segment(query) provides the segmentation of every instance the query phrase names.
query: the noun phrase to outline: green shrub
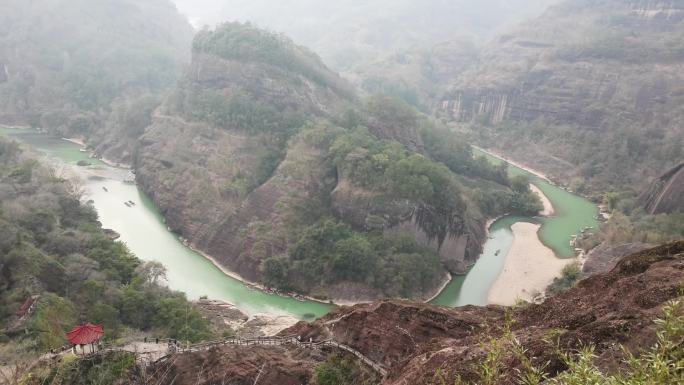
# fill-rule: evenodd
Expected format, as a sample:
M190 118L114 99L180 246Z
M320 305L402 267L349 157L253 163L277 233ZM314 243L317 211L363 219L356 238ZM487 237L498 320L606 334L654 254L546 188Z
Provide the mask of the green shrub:
M46 350L63 346L66 342L65 333L69 331L75 325L76 319L76 313L74 307L71 302L54 294L48 293L41 298L37 304L35 312L30 319L29 330L33 332L37 337L40 349Z
M344 355L330 354L327 358L325 362L317 365L315 369L316 385L370 385L379 383L379 378L372 372L367 370L358 363L354 357L350 355Z
M110 239L104 234L92 208L81 204L65 181L56 178L39 164L32 166L31 176L23 189L7 189L5 184L14 182L8 179L20 162L19 153L15 152L5 157L0 157L0 201L12 210L0 210L0 252L4 255L0 288L0 316L5 322L29 295L42 294L27 324L27 330L40 350L59 347L66 343L64 334L77 324L85 322L104 324L106 338L115 338L128 327L145 330L155 329L167 336L195 341L209 336L207 322L201 319L196 309L188 304L184 296L157 285L164 271L157 264L140 262L122 243Z
M556 353L568 367L553 378L546 371L546 365L538 366L533 365L525 349L510 328L513 321L509 320L503 323L501 337L485 335L481 344L487 354L485 359L473 369L480 379L476 382L466 382L457 377L454 385L489 385L502 384L531 385L546 384L569 385L603 384L608 385L631 385L680 384L684 383L684 347L682 343L684 336L684 297L680 297L663 305L663 317L655 320L656 335L657 341L650 348L634 353L622 347L624 358L620 364L620 370L605 374L595 363L594 347L587 346L578 351L563 351L558 347ZM517 374L514 380L506 379L505 370L510 359L519 362L522 367L516 370ZM437 380L443 385L447 385L447 380L439 369L436 374Z
M684 336L684 298L679 298L666 304L663 309L663 318L655 320L657 341L652 347L636 354L630 353L625 349L626 355L624 362L624 369L616 373L608 374L604 373L593 363L597 357L593 355L594 350L591 346L583 349L577 354L564 353L562 357L569 369L550 381L552 384L565 385L593 384L622 385L684 384L684 347L682 343Z
M63 364L52 369L45 378L39 378L37 383L46 384L48 383L53 384L92 385L111 385L120 384L125 381L127 374L135 367L136 359L134 353L122 352L111 352L104 355L97 355L91 358L64 362Z
M554 294L572 287L581 277L582 272L580 264L578 262L574 262L569 264L562 268L561 277L556 277L553 281L547 288L547 294Z

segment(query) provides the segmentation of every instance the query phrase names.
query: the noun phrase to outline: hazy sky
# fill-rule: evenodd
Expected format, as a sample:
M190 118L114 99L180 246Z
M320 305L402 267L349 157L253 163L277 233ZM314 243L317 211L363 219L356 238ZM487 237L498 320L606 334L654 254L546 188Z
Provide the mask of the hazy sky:
M497 35L500 30L525 18L540 13L556 0L319 0L174 0L181 12L185 14L196 28L226 21L249 21L260 27L286 34L299 44L309 47L324 58L327 64L338 70L344 70L355 63L386 54L418 48L428 48L444 41L451 41L464 38L474 42L483 42Z
M300 16L300 20L318 16L327 18L334 17L334 13L345 13L352 9L364 9L375 12L384 10L390 14L397 9L409 7L418 8L432 7L436 9L442 9L451 4L457 4L463 12L467 14L477 8L494 13L498 11L516 14L523 14L534 13L536 9L541 9L558 0L337 0L333 1L329 0L173 0L181 12L187 16L197 28L207 24L211 25L231 19L248 20L257 22L272 21L279 23L286 23L295 15ZM382 8L373 7L380 4ZM371 16L383 16L381 15L367 15Z

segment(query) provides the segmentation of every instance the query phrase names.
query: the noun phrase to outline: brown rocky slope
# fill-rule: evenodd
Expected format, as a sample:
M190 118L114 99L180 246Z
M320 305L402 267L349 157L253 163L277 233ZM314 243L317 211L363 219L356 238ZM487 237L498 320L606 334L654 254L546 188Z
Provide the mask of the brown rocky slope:
M629 256L621 261L611 272L594 276L582 281L575 287L550 298L540 305L528 305L510 309L495 306L451 308L397 301L388 301L342 308L311 324L301 323L282 333L289 335L295 334L316 340L332 339L355 348L370 358L390 368L390 374L382 384L432 384L437 371L442 370L448 382L458 374L465 380L477 380L474 367L482 362L487 352L481 343L484 332L497 334L507 316L514 320L511 329L536 365L549 361L547 372L552 376L567 368L555 354L554 344L543 341L551 334L556 335L561 349L571 349L590 344L595 346L599 364L604 370L615 366L622 355L618 343L632 350L650 346L654 340L653 319L658 317L663 303L680 295L684 276L684 241L662 246ZM510 357L505 357L507 375L513 376L522 363Z
M377 363L389 368L389 375L378 382L385 385L414 384L439 384L436 374L439 370L450 384L458 374L465 381L479 381L475 368L484 361L488 352L487 338L499 335L507 325L520 343L525 355L536 365L548 364L545 370L551 378L568 368L556 354L557 350L570 351L589 345L595 345L596 363L600 369L609 371L618 368L623 357L621 345L634 352L652 345L655 339L653 320L661 316L661 308L667 301L681 296L684 276L684 240L637 253L625 258L610 272L596 275L582 281L573 288L549 298L542 304L506 308L497 306L449 308L403 301L385 301L351 307L342 307L311 324L302 322L282 332L282 336L300 335L303 340L323 341L331 339L351 347ZM221 346L206 351L176 354L164 362L150 366L145 372L149 380L161 384L252 384L256 382L274 384L316 384L316 367L325 362L330 365L329 351L281 346ZM503 354L504 376L498 383L509 384L522 366L519 358ZM377 383L370 369L361 365L357 371L359 384Z

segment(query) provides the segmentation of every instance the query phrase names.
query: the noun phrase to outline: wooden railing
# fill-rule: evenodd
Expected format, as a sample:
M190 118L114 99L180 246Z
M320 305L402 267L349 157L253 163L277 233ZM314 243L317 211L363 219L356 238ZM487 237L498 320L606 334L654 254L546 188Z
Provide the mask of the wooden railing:
M166 344L169 348L169 353L154 361L156 363L163 363L169 360L175 352L192 352L205 351L215 347L230 345L237 346L295 346L303 348L317 349L330 348L344 351L354 355L363 363L371 368L385 378L388 373L387 368L380 364L372 360L357 350L333 340L329 340L318 342L312 342L301 341L295 337L257 337L248 339L234 338L228 338L210 341L184 346L174 339L158 339L154 338L130 342L126 344L100 344L97 351L85 354L88 356L103 354L113 351L127 351L126 346L134 345L137 343L160 344ZM50 352L54 354L60 354L68 350L72 349L72 346L65 346Z
M178 348L178 352L190 352L205 351L215 347L228 345L241 346L296 346L304 348L319 349L327 347L344 351L352 354L365 364L385 378L388 373L387 368L367 357L357 350L333 340L328 340L320 342L311 342L301 341L294 337L261 337L259 338L242 339L236 338L228 338L220 340L210 341ZM173 355L169 354L156 361L158 363L163 363Z

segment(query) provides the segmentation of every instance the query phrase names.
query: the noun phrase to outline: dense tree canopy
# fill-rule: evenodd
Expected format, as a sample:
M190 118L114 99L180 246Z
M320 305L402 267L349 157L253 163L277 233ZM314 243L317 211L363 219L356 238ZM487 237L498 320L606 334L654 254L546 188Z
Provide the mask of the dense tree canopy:
M41 295L27 329L36 349L56 348L65 344L64 333L78 322L104 323L108 338L116 338L126 328L152 330L158 335L187 340L196 341L210 336L208 325L180 293L173 293L158 285L165 272L157 263L145 264L129 252L123 244L112 240L103 234L93 208L80 203L73 187L69 182L56 177L51 171L25 155L16 144L1 140L0 145L0 266L0 318L5 322L30 295Z

